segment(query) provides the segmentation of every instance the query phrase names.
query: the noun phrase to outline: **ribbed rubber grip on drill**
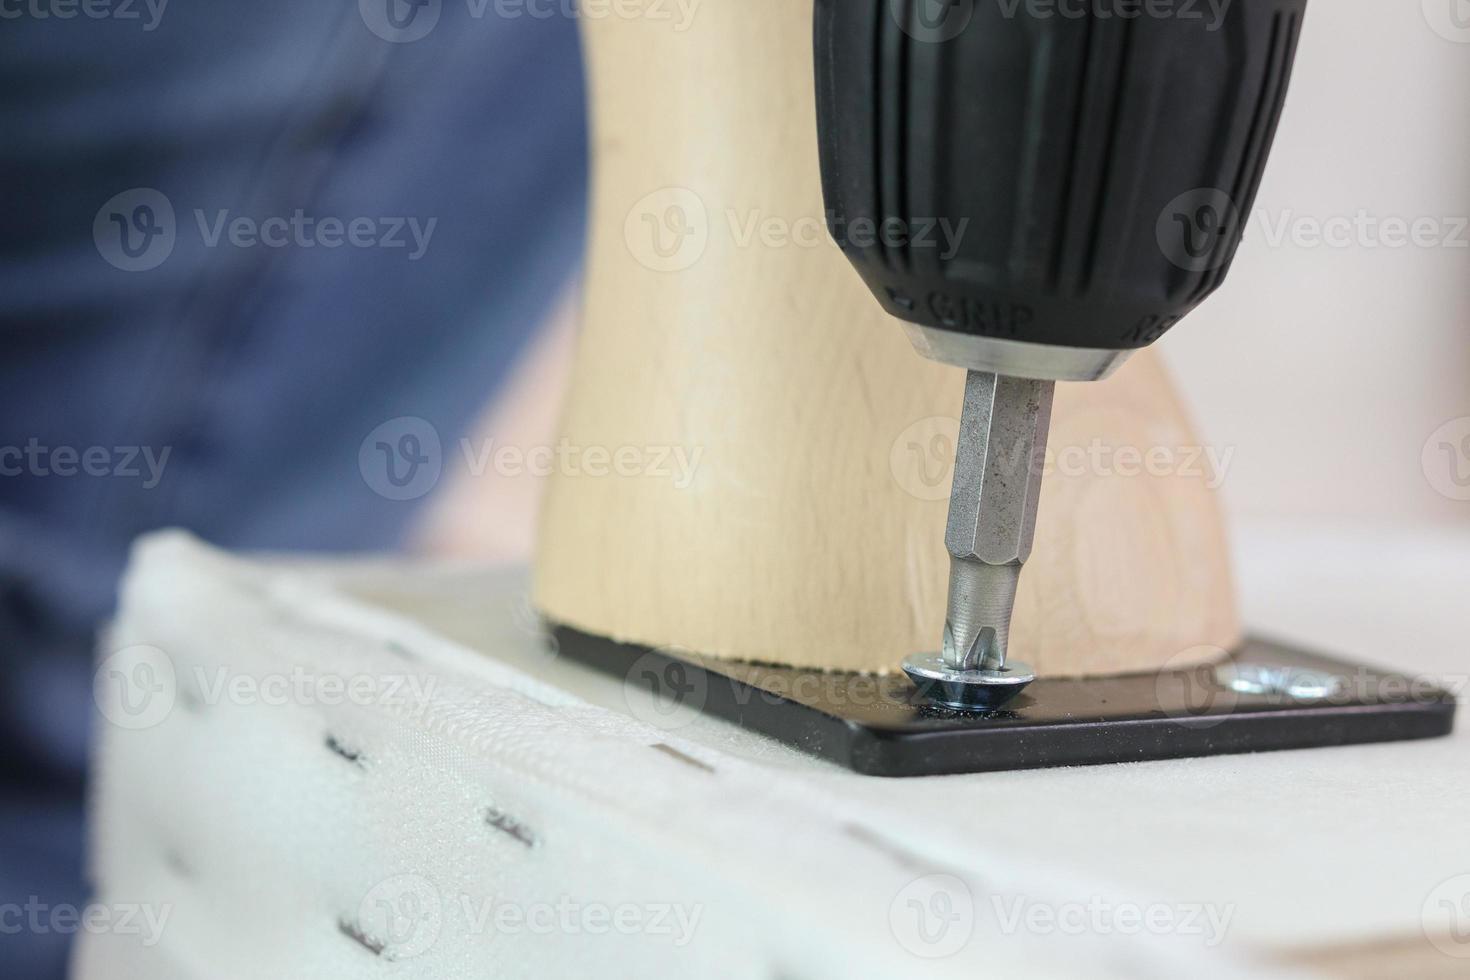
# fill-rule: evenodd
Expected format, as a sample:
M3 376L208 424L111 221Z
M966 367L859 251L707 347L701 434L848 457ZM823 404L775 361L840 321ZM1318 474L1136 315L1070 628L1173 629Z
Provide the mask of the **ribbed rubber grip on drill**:
M1148 346L1220 285L1232 260L1255 197L1284 100L1306 0L1145 3L1139 0L816 0L815 44L822 175L830 230L885 308L896 316L943 330L1052 345L1119 350Z

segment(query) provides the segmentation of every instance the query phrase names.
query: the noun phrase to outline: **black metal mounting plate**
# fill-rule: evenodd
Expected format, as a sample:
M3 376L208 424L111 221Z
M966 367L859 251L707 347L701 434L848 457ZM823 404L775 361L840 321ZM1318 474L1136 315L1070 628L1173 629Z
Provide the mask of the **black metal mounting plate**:
M1430 682L1257 639L1247 640L1225 665L1205 665L1157 673L1078 679L1041 677L1002 710L980 715L958 712L926 704L903 673L882 676L730 662L674 651L619 643L563 626L552 629L561 655L619 677L632 684L869 775L899 777L1128 762L1430 738L1451 733L1456 705L1453 696Z

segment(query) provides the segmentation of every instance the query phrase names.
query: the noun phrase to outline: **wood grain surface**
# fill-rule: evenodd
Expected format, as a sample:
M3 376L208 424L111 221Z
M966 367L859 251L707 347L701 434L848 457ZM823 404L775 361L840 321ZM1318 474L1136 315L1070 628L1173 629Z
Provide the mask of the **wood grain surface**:
M890 670L908 653L938 646L949 561L941 543L963 372L920 359L825 235L817 162L809 0L704 0L684 30L652 17L583 20L595 120L593 208L584 324L560 434L567 444L627 464L555 474L549 482L536 561L535 602L550 619L620 639L729 657L835 669ZM1024 575L1013 637L1015 654L1046 673L1082 675L1140 670L1215 656L1239 636L1222 524L1212 486L1229 454L1199 442L1158 360L1144 352L1106 383L1059 386L1035 551Z

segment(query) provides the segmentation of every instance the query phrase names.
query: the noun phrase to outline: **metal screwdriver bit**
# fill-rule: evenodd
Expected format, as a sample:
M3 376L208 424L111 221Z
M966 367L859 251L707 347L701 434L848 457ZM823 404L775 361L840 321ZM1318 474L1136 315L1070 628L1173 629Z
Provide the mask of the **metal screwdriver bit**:
M1031 553L1055 384L971 370L967 377L945 544L951 556L950 584L942 653L946 666L957 671L1001 671L1007 663L1010 625L1021 569Z
M1036 676L1028 666L1009 658L1010 625L1022 568L1031 553L1055 384L972 370L967 377L946 535L951 564L947 613L941 651L910 656L903 666L921 696L955 710L992 712L1016 697Z

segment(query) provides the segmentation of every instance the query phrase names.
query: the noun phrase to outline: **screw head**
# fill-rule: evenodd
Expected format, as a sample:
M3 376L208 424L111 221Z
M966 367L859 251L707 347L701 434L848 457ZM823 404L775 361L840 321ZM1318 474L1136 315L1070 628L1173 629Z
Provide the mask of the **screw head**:
M1027 664L1012 660L1001 670L955 670L947 664L939 652L915 655L904 662L903 668L922 696L941 705L958 711L987 712L997 710L1014 698L1035 679L1035 673Z

